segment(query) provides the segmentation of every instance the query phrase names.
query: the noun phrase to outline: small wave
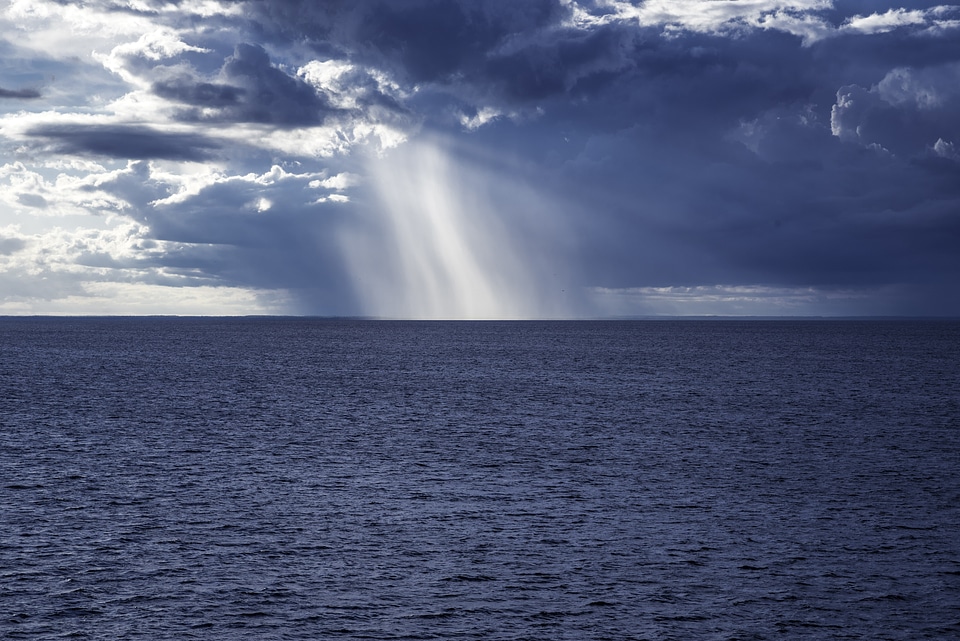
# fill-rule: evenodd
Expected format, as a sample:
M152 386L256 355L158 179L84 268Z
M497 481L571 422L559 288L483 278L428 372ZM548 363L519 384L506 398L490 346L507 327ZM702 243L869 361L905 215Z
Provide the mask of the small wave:
M556 619L576 615L576 613L568 611L542 611L529 616L532 619Z
M909 598L900 594L884 594L882 595L876 595L862 598L858 602L871 602L894 601L905 601Z
M440 580L447 582L476 582L497 581L496 577L485 575L473 575L459 574L450 577L446 577Z
M456 615L456 610L447 610L439 613L426 613L414 616L414 618L421 619L443 619L450 618Z

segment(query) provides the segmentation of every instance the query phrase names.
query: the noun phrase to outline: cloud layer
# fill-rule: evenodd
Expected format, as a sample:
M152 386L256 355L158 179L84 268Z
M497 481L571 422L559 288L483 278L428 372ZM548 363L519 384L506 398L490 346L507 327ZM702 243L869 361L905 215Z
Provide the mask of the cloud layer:
M0 313L286 313L423 317L502 317L658 314L960 314L960 5L814 0L701 1L509 0L356 0L349 2L191 0L69 3L13 0L0 9Z

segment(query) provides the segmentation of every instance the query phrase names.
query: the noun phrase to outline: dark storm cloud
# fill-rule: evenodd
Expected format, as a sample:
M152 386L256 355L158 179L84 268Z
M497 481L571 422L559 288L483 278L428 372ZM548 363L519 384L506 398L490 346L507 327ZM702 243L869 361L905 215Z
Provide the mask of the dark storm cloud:
M887 32L867 35L852 33L843 33L816 43L812 48L817 61L829 62L833 75L859 74L874 83L879 81L890 69L901 66L924 67L946 64L960 59L960 38L956 37L956 32L947 32L939 36L932 34L919 35L915 29L906 27ZM953 18L960 18L959 8Z
M194 107L182 110L178 114L179 119L187 121L251 122L291 127L321 124L327 116L335 111L312 87L300 79L289 75L272 64L268 54L261 46L241 43L223 65L222 74L229 82L225 83L200 81L188 76L182 76L156 81L152 86L153 92L160 97Z
M509 0L403 0L399 1L371 0L316 2L309 0L254 0L250 6L268 36L303 39L324 49L333 45L352 55L365 58L402 74L412 82L440 81L462 71L476 66L491 49L512 36L529 34L557 22L567 11L555 0L528 0L524 2Z
M589 95L621 74L633 62L628 54L636 45L636 32L617 25L609 25L587 33L572 29L559 29L546 38L521 46L493 53L477 68L477 77L485 84L483 88L501 97L509 104L524 104L566 94Z
M50 148L59 153L100 156L124 159L155 159L200 161L210 158L212 150L218 149L218 144L203 136L192 134L166 133L147 127L131 125L71 125L50 124L31 128L26 132L26 136L45 141Z
M578 221L587 280L627 288L639 281L660 286L708 283L773 283L792 286L870 286L901 282L950 281L960 273L960 258L953 248L960 245L960 165L940 166L934 171L918 163L841 142L824 130L823 124L811 125L796 118L788 124L782 119L756 125L766 128L756 154L734 141L690 141L670 146L642 126L591 139L574 165L564 169L558 188L574 199L587 197L591 216ZM647 152L653 147L659 153L651 158Z
M243 88L221 83L196 82L189 78L155 82L152 87L153 92L157 95L166 99L197 106L219 108L238 105L246 92Z
M41 93L34 89L23 89L13 90L0 87L0 98L27 99L35 99L41 97Z
M937 141L960 141L960 70L960 61L952 64L917 69L900 67L890 71L875 87L867 88L857 85L850 85L839 88L832 122L834 131L841 139L879 146L899 155L916 155L935 147Z
M304 0L275 1L250 3L268 37L303 39L325 52L336 51L341 55L390 71L405 82L414 83L432 82L451 83L482 72L488 56L498 47L516 39L520 40L558 23L567 12L556 0L531 0L524 2L505 0L407 0L400 2L386 2L382 0L317 3Z
M666 39L646 29L615 40L624 64L607 66L602 81L583 80L541 103L546 112L517 135L517 126L505 120L472 134L504 154L530 158L559 172L550 189L582 204L585 215L577 221L585 281L616 287L742 282L796 286L865 287L898 283L913 288L957 293L960 272L960 143L957 55L946 55L919 36L919 53L903 33L881 38L900 47L880 60L856 51L872 48L870 35L846 34L804 48L788 33L754 32L735 38L698 34ZM896 313L919 313L917 298ZM567 65L543 64L540 69L554 74ZM945 309L930 298L930 309ZM535 75L536 64L522 73Z
M559 5L551 0L534 0L522 3L488 0L484 2L452 2L435 0L430 2L371 4L354 36L365 50L377 52L384 60L396 60L410 79L415 82L447 80L456 74L481 66L484 58L492 49L512 37L528 34L555 22L562 15Z
M893 283L954 288L960 278L960 120L960 37L929 30L931 20L867 32L850 27L852 18L902 8L902 2L836 2L831 9L809 14L823 20L824 38L807 42L785 31L739 29L736 34L677 30L664 36L663 26L613 20L583 28L564 23L570 9L555 1L369 2L251 2L249 7L266 42L304 41L324 55L387 70L407 89L419 85L423 92L407 106L418 111L426 123L443 126L442 115L453 103L472 116L485 104L526 115L518 121L502 119L470 134L474 144L496 150L496 156L537 164L542 188L580 203L587 214L573 223L580 235L584 283L618 287L720 283L763 283L789 286L864 287ZM927 10L938 3L912 3L908 10ZM613 9L587 6L595 17Z
M853 81L874 83L896 65L927 66L957 60L960 38L919 36L916 31L929 25L891 28L889 32L870 34L840 32L850 18L898 8L898 3L835 2L833 8L810 14L823 17L836 33L810 48L801 47L798 37L775 29L747 31L740 37L678 32L664 38L662 25L641 26L632 21L615 21L585 29L561 26L572 10L555 0L518 3L505 0L446 1L427 0L335 2L317 3L300 0L249 3L266 37L303 39L336 57L345 57L391 71L404 83L432 83L465 99L519 108L548 99L587 98L607 84L626 81L636 96L662 100L654 91L666 81L668 91L695 94L702 109L704 96L723 107L729 97L741 91L753 92L756 102L807 99L816 91L818 99L835 95L838 88ZM598 16L613 9L586 2L579 6ZM911 3L910 10L933 8L937 3ZM727 84L700 85L710 75ZM598 121L610 105L597 104ZM713 91L720 92L720 101L714 101Z
M298 78L291 77L271 64L268 53L260 45L240 44L233 55L225 63L223 70L225 76L246 89L237 107L227 107L226 112L236 118L256 122L295 125L320 124L329 108L325 101L307 84Z
M203 194L197 203L185 211L181 208L169 208L154 212L149 219L156 238L188 244L180 250L155 257L155 264L167 271L213 275L221 284L268 289L284 289L293 292L295 309L290 312L299 314L342 315L357 314L356 294L347 277L334 231L342 214L334 207L320 215L295 207L264 216L243 212L243 204L230 194L226 203L213 202L211 197L216 194L225 195L228 190L213 189L214 194Z
M562 25L571 10L555 0L537 0L519 3L506 0L461 1L429 0L337 2L319 3L292 0L277 2L254 2L250 5L265 38L280 41L292 38L310 43L323 56L346 59L386 71L409 90L415 84L466 101L465 112L477 103L512 109L535 109L540 100L567 96L570 92L589 93L593 87L615 80L619 71L630 64L629 53L635 45L636 29L633 25L613 24L586 31Z
M344 57L390 71L403 83L429 83L463 98L510 108L533 107L545 99L585 98L610 82L640 80L631 74L638 65L649 75L674 75L674 82L685 85L680 74L716 63L710 54L725 54L732 59L719 62L733 66L741 63L729 49L730 39L688 33L682 38L663 38L661 26L641 27L634 22L611 22L585 29L562 25L571 10L555 0L518 3L496 0L468 2L417 0L399 2L365 1L349 3L317 3L293 1L250 4L266 37L303 39L335 57ZM776 73L763 40L797 49L797 37L771 31L755 35L749 46L755 47L752 57L763 60L771 73L765 79L787 85L792 76ZM648 93L643 83L632 86L641 94ZM707 43L704 51L699 40Z

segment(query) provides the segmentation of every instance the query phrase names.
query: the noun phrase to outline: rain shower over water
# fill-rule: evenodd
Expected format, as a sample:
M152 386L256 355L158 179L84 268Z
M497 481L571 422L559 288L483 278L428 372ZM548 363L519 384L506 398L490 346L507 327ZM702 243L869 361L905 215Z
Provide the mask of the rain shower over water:
M561 225L555 204L507 172L490 164L466 159L434 138L409 143L393 155L370 163L377 198L369 229L348 239L348 258L364 311L373 316L430 319L512 319L558 317L570 315L565 295L567 288L556 243Z

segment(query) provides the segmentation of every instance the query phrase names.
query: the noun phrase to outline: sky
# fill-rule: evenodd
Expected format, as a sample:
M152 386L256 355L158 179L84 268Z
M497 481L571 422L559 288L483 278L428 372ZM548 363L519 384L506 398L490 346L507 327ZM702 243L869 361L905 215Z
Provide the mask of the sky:
M393 318L584 318L659 315L758 315L763 316L960 315L960 5L915 2L796 0L0 0L0 314L119 314L371 316Z

